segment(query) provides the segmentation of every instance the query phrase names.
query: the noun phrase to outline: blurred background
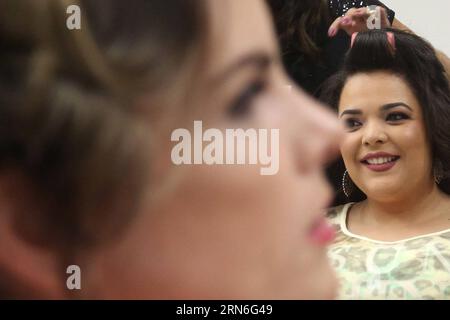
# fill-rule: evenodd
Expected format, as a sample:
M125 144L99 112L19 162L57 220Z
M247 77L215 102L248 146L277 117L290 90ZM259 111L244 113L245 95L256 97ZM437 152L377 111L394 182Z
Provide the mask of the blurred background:
M433 44L438 49L442 51L448 56L450 56L450 43L449 39L450 25L450 1L446 0L432 0L422 1L400 0L382 0L383 3L396 12L396 18L401 22L407 26L417 34L425 38Z

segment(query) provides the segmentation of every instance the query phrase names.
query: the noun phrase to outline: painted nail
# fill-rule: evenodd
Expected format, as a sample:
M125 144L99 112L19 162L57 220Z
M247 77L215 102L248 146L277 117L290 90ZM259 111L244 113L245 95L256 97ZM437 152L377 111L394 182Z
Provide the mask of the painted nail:
M331 38L332 37L336 34L336 29L333 27L329 29L328 34Z

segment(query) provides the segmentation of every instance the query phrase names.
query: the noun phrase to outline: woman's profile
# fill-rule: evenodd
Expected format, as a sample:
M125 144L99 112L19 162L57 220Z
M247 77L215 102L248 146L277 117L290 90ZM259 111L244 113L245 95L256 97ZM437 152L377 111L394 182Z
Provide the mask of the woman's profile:
M323 216L323 208L330 206L331 190L323 175L324 166L336 153L341 131L333 114L295 88L288 92L283 85L286 81L267 8L261 0L132 0L1 0L0 8L0 298L13 299L330 299L336 295L335 276L325 253L333 231ZM202 121L203 127L218 130L242 128L275 128L280 130L279 173L264 177L257 166L208 164L178 165L171 160L171 133L180 128L191 128L195 121ZM68 30L66 25L68 5L78 5L81 10L81 30ZM77 266L81 272L81 287L73 290L65 284L71 266Z

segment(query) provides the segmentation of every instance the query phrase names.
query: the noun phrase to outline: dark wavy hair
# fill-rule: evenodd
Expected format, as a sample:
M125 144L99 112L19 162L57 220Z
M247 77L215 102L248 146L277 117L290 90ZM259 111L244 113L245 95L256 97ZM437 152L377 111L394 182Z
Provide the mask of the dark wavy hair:
M305 0L301 1L295 0L266 0L272 12L279 37L283 54L297 52L305 55L312 60L316 60L321 54L320 43L327 39L322 35L326 35L326 30L320 30L324 27L324 22L331 22L329 15L328 3L324 0Z
M357 35L353 46L348 52L342 70L324 83L320 90L321 100L337 110L341 94L348 79L358 73L368 73L378 71L386 71L402 77L409 85L421 105L428 139L431 149L434 168L442 176L442 180L439 184L440 189L450 195L450 91L448 77L432 46L422 38L409 32L392 29L372 30ZM329 174L334 184L340 187L344 167L341 160L330 169ZM390 45L386 32L392 32L395 37L395 49ZM360 201L364 196L361 192L355 192L350 201ZM338 196L337 203L342 195L342 191Z

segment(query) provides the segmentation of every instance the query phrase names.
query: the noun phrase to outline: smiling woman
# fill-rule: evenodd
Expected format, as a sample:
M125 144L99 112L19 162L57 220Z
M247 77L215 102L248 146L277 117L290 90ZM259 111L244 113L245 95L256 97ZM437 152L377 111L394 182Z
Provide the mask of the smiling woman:
M335 107L347 131L341 143L341 152L346 171L342 175L342 190L348 198L348 204L330 209L330 219L338 230L338 236L330 249L330 255L341 280L340 297L346 299L450 299L450 193L449 182L450 156L450 94L446 73L430 45L416 35L394 30L376 30L357 35L353 46L349 52L343 70L329 81L322 93L325 100Z

